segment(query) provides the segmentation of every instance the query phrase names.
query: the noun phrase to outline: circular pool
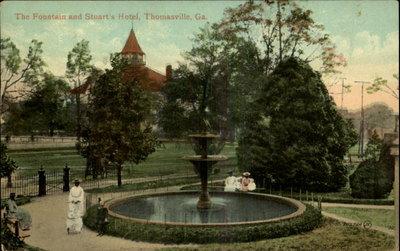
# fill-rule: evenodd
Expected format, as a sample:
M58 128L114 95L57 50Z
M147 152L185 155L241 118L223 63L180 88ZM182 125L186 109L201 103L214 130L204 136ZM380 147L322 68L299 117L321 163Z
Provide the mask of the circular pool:
M251 193L229 192L210 192L212 204L211 208L207 209L197 209L198 191L186 191L184 192L158 193L146 195L134 196L111 201L107 203L110 215L119 218L128 219L136 222L153 224L215 226L238 225L247 225L284 220L299 216L305 211L305 206L298 201L279 196Z

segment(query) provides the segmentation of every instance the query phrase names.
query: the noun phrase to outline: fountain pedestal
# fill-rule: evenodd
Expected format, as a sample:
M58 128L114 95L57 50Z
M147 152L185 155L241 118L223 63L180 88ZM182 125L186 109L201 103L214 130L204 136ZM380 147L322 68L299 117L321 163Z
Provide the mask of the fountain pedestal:
M216 162L228 159L224 156L220 155L208 155L208 147L212 140L216 138L219 136L207 133L191 135L189 136L194 140L196 145L199 146L200 155L190 156L183 158L190 161L193 165L195 172L199 175L201 182L201 191L197 205L197 209L207 209L211 207L211 202L210 197L208 191L208 179L209 175L212 171L212 167Z

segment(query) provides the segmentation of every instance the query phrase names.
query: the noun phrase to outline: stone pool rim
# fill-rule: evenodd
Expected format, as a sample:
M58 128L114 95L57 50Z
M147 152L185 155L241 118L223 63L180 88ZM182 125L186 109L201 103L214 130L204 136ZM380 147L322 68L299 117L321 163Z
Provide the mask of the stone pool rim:
M307 207L301 202L297 200L290 198L275 195L246 192L226 192L218 191L210 192L210 195L217 194L228 194L237 196L241 196L248 195L258 197L263 197L269 200L290 206L297 210L293 213L282 216L264 220L249 221L241 222L213 223L189 223L162 221L154 221L146 220L138 218L131 217L116 213L109 208L113 206L118 205L131 198L155 197L162 195L199 194L199 191L195 190L189 190L185 191L165 192L152 193L137 195L131 195L115 199L110 200L105 203L105 206L108 210L108 214L113 217L122 219L127 220L134 223L154 225L188 227L220 227L243 226L252 226L261 224L281 222L293 219L303 215Z

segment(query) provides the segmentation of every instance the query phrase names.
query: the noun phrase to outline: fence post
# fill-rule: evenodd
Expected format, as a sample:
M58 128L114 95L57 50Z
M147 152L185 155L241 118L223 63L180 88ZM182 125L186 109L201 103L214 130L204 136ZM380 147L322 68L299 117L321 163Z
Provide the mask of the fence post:
M46 178L45 171L41 165L41 167L39 171L38 170L39 182L39 191L38 195L41 196L45 196L46 194Z
M69 171L70 169L66 163L64 170L63 168L63 192L68 192L70 188L69 186L70 180L69 182L70 175Z

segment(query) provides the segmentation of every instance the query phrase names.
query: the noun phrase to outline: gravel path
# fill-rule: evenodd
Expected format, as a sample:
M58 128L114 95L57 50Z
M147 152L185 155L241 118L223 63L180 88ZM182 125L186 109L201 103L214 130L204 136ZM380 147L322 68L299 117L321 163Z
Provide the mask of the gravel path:
M31 236L25 239L27 244L47 250L53 251L88 251L93 250L97 251L130 250L154 250L165 247L174 247L161 244L156 244L140 242L136 242L119 238L108 236L99 237L96 232L84 228L81 234L67 235L65 224L66 226L67 204L68 194L55 195L38 198L32 202L21 207L27 209L31 213L32 221Z
M27 244L47 250L52 251L68 251L72 250L77 251L87 251L94 250L98 251L129 250L154 250L166 247L175 247L177 246L132 241L110 236L105 236L99 237L96 232L84 228L81 234L69 235L66 232L66 225L67 205L68 193L64 193L55 195L43 197L36 197L33 202L22 206L30 212L33 220L31 231L31 236L25 239ZM359 208L382 209L394 209L394 206L362 205L354 204L322 203L322 207L346 207ZM323 212L323 215L347 223L360 225L359 222L330 213ZM129 195L124 193L118 194L98 194L95 196L100 196L105 200L116 197ZM387 234L394 235L394 231L383 227L371 226L370 228ZM168 187L169 191L179 189L180 185L175 187ZM186 246L197 247L193 245L185 245ZM164 189L156 189L159 191ZM145 193L150 191L142 191ZM179 246L184 247L184 245Z
M323 211L322 212L323 216L338 220L339 221L358 226L369 229L371 229L385 233L392 236L395 236L395 231L390 229L378 226L372 226L369 224L367 224L357 221L343 217L339 216L335 214L330 213Z

